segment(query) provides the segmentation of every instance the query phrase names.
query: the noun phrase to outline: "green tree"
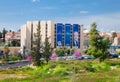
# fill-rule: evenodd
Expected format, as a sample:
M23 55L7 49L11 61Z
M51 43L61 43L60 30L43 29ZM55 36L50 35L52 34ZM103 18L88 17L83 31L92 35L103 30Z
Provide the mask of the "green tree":
M9 32L12 32L12 30L9 30Z
M46 37L43 48L43 54L46 61L48 63L50 56L51 54L52 56L53 49L50 43L49 44L49 39L50 38Z
M12 40L11 45L12 46L20 46L20 42L16 41L17 40Z
M99 58L100 62L104 61L107 57L109 54L108 49L110 45L110 43L109 39L106 39L100 36L98 30L96 29L97 27L96 23L92 23L91 26L90 32L89 35L90 33L89 41L89 45L90 45L87 51L87 54L90 55L94 55L95 58Z
M25 58L26 46L23 46L23 59L25 59Z
M120 55L120 49L117 49L116 53Z
M10 51L8 46L6 44L4 47L4 54L3 58L6 60L8 60L8 54Z
M3 42L5 42L5 34L7 33L7 29L6 31L4 27L3 30L3 34L2 32L3 36L2 39L3 37Z
M61 47L57 49L55 50L57 51L55 51L58 57L59 56L66 56L66 55L68 51L69 50L65 47Z
M0 38L2 38L2 33L0 31Z
M41 33L40 35L41 31L40 33L41 26L40 28L40 22L37 27L37 33L34 34L35 40L34 42L33 40L32 49L32 54L31 54L33 58L33 64L34 66L38 66L42 65L43 62L40 60L42 57L42 53L40 53L43 47L42 45L41 38Z

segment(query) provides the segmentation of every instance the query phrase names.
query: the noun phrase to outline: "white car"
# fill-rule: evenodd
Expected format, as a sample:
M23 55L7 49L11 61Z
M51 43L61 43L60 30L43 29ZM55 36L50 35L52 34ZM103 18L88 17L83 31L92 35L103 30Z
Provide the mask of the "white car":
M120 58L120 55L118 55L118 58Z

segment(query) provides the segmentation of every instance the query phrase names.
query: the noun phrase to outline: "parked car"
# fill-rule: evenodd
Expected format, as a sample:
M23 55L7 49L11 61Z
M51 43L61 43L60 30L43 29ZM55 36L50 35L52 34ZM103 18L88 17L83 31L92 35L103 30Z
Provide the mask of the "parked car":
M63 60L65 59L61 57L57 57L57 60Z
M82 56L79 56L78 59L81 60L86 59Z
M92 55L84 55L77 58L81 60L86 59L93 59L95 57Z
M119 55L114 53L113 53L108 56L111 58L119 58Z
M87 59L94 59L94 56L93 55L89 55L88 54Z
M120 58L120 55L118 55L118 58Z

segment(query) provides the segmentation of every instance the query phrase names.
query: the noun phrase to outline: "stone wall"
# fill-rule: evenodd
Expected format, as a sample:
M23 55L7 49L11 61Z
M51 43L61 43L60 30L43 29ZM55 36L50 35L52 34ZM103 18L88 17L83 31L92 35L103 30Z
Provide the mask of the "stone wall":
M18 47L9 47L11 55L12 54L20 52L20 49L22 48ZM4 48L2 47L0 47L0 50L4 51Z

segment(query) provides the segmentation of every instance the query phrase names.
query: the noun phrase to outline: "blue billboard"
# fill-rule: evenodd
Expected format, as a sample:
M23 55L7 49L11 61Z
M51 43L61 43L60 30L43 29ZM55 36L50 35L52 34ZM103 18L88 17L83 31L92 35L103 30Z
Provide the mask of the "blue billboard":
M57 38L56 36L57 42L57 46L62 46L62 34L63 24L59 23L56 25L57 32L56 30Z
M79 38L78 40L79 36L79 24L73 24L73 46L79 46Z
M70 36L71 24L65 24L65 46L70 46Z

